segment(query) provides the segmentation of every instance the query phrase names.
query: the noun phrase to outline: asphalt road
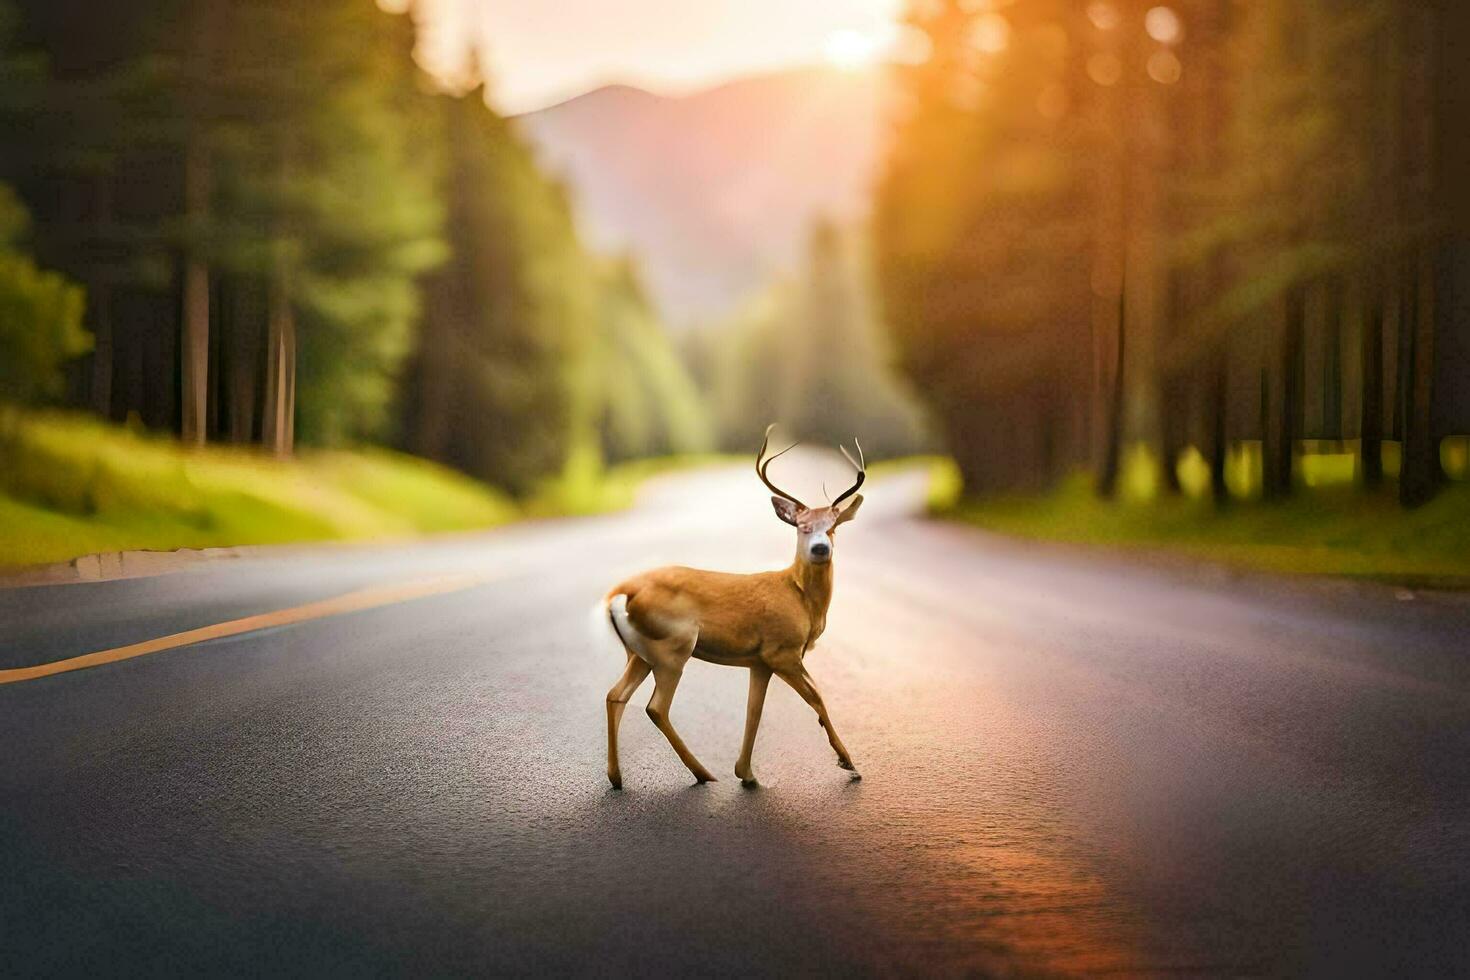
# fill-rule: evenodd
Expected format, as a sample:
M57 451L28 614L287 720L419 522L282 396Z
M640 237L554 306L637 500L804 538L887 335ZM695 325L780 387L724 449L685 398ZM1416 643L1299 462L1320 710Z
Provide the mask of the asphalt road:
M320 550L209 564L157 578L0 591L0 668L36 664L385 583L472 570L491 579L471 589L186 647L0 688L0 974L39 974L995 974L1470 975L1470 603L1358 586L1310 586L1192 573L1019 544L915 518L916 480L873 481L862 516L839 536L829 632L807 661L864 779L840 771L808 707L775 682L754 758L762 787L746 791L732 774L744 714L745 672L691 663L671 714L683 737L721 781L697 787L641 710L623 720L623 792L605 784L603 696L623 664L588 637L588 608L609 585L638 568L672 562L747 571L786 563L795 536L774 518L754 476L742 468L661 481L634 512L410 546Z

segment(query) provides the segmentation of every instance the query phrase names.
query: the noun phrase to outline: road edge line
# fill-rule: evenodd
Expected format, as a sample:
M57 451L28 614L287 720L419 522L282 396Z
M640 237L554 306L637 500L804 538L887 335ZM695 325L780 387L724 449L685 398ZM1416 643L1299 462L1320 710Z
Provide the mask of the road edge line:
M441 576L390 585L371 586L326 599L231 620L131 644L28 667L0 669L0 685L22 682L122 661L207 641L359 611L467 589L490 581L492 576L464 574Z

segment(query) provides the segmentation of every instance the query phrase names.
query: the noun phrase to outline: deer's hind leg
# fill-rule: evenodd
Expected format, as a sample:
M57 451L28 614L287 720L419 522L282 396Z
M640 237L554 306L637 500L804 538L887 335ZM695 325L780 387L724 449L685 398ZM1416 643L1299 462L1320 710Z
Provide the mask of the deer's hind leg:
M669 719L669 709L682 673L682 664L679 668L657 667L653 669L655 689L646 710L650 718L665 736L681 760L699 783L716 781L715 777L704 767L683 742Z
M669 711L685 665L692 654L697 641L697 632L687 636L671 636L657 642L651 650L655 688L646 710L650 718L664 735L681 760L699 783L716 781L715 777L704 767L683 742L670 720Z
M608 746L608 777L613 788L621 789L622 783L620 770L618 746L618 731L623 712L630 698L650 672L651 667L639 657L630 653L624 673L608 693L607 698Z

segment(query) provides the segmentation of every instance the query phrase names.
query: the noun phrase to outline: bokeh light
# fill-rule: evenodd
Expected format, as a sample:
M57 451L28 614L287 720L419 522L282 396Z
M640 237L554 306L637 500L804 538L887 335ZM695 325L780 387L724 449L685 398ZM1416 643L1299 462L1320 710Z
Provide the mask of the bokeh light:
M1152 39L1164 44L1174 44L1181 40L1183 33L1183 27L1179 16L1172 8L1165 6L1155 6L1147 11L1145 18L1145 30Z
M891 60L899 64L908 65L918 65L928 61L933 56L933 41L926 32L916 27L906 25L897 29L890 53Z
M824 54L827 60L836 67L847 69L856 69L868 66L875 62L879 56L883 47L881 39L858 30L847 29L834 32L824 42Z
M1010 23L1004 16L994 13L988 13L978 18L971 28L970 37L971 44L978 50L986 54L997 54L1005 50L1009 43L1010 35Z
M1154 52L1147 61L1147 72L1153 80L1162 84L1173 84L1179 81L1182 74L1182 64L1179 59L1172 51L1165 49Z
M1088 18L1097 29L1107 31L1115 29L1121 21L1121 16L1117 8L1113 4L1099 1L1088 4L1086 11Z
M1117 84L1122 78L1122 64L1118 57L1110 53L1096 53L1088 59L1087 66L1088 75L1096 83L1103 86L1111 86Z

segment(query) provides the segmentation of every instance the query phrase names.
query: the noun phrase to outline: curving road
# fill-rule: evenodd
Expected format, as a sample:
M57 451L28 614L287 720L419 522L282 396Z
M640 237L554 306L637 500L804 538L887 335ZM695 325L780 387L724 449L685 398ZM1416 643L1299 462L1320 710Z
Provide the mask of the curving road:
M1470 606L1463 599L1182 572L1013 542L913 518L922 490L915 477L873 482L862 517L840 535L829 633L808 661L865 780L848 782L805 704L774 683L754 761L763 786L745 791L731 773L744 716L744 672L692 663L671 713L685 740L722 781L697 788L641 711L623 721L623 793L605 785L603 699L622 662L588 639L587 609L604 588L632 570L665 561L747 570L785 563L793 544L746 468L665 478L630 513L412 545L270 553L147 579L0 590L0 669L43 663L377 586L469 572L485 580L474 587L181 647L90 669L0 686L0 971L12 975L217 974L1127 974L1470 975Z

